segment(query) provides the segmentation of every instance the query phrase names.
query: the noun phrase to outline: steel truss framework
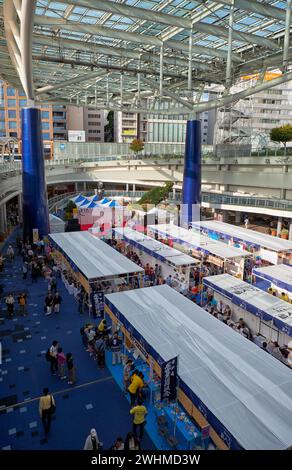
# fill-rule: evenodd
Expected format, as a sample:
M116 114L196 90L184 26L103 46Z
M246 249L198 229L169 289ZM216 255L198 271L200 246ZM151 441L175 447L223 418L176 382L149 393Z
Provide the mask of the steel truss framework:
M59 104L74 104L103 109L122 110L153 114L154 103L167 102L166 106L155 106L155 114L195 116L198 112L222 106L261 90L292 79L289 66L292 62L292 46L290 39L292 0L73 0L66 1L56 0L0 0L0 13L2 22L0 44L0 68L2 78L18 88L23 88L29 100ZM256 85L238 94L232 94L231 88L243 75L260 74ZM200 102L202 91L209 84L218 85L221 93L218 99L207 102ZM282 75L275 79L267 82L262 81L263 71L281 69Z

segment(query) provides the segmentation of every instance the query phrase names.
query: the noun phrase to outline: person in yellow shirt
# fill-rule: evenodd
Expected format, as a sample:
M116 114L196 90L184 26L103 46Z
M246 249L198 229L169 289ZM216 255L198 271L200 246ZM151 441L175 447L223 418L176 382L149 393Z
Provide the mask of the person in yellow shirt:
M289 296L286 294L288 293L282 292L280 296L280 299L284 301L289 302Z
M50 393L49 395L49 391L48 387L43 389L43 394L40 398L39 403L39 413L43 423L44 429L46 435L49 433L51 424L51 419L55 409L55 402L54 398Z
M143 404L142 400L138 398L138 402L137 405L133 407L130 411L130 414L134 415L133 424L133 433L136 438L137 436L137 431L139 427L139 439L141 440L143 436L144 429L145 423L145 417L147 413L147 409Z
M131 407L132 407L136 404L137 395L142 392L141 391L144 386L143 378L144 376L142 372L138 372L136 373L134 372L131 378L131 382L128 388L129 396L130 394L130 399Z
M25 294L21 294L18 299L19 309L19 314L24 316L27 315L26 308L26 298Z
M107 320L103 319L98 326L98 330L103 333L105 332L106 328L106 321Z

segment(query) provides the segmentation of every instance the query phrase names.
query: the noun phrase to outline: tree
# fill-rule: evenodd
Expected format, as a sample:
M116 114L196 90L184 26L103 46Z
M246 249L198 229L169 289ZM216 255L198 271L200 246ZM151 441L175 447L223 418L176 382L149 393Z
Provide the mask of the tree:
M73 218L73 209L75 209L77 207L75 203L74 202L70 200L65 208L65 220L69 220Z
M134 151L137 156L137 153L143 150L144 148L144 143L139 139L135 139L131 142L130 146L130 150Z
M104 129L105 133L105 141L108 142L114 142L114 113L113 111L109 111L107 117L107 119L108 123L106 124Z
M173 182L166 182L163 187L156 187L152 189L146 193L142 197L138 202L138 204L145 205L151 204L152 205L157 205L168 197L169 192L171 192L173 186Z
M284 147L284 155L286 155L287 146L287 142L288 142L292 141L292 125L285 125L277 128L273 128L270 133L270 136L271 140L276 142L283 143Z

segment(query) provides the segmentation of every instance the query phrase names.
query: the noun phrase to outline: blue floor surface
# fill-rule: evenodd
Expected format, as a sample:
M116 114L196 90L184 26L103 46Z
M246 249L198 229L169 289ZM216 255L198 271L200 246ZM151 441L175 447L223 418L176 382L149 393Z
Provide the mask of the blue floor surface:
M4 272L0 274L0 282L4 287L4 295L8 292L19 293L24 290L28 292L28 317L15 316L12 320L7 318L5 303L0 304L0 338L3 356L0 368L0 449L28 449L37 450L60 449L82 449L86 438L91 428L95 427L100 440L104 443L104 449L108 449L119 435L124 438L132 427L132 418L129 413L129 405L121 390L108 369L99 370L82 345L80 333L80 327L86 322L87 318L77 313L77 304L58 279L58 289L63 299L61 313L45 316L43 310L44 301L47 291L47 282L40 278L36 284L32 284L31 279L23 280L21 271L22 261L18 255L13 263L5 263ZM68 385L66 380L62 381L50 373L49 365L44 356L47 349L55 339L59 341L65 353L72 352L77 370L77 382L75 387ZM41 394L43 387L48 387L55 398L57 409L47 441L44 437L42 425L38 412L38 398ZM146 432L142 442L142 449L156 449Z

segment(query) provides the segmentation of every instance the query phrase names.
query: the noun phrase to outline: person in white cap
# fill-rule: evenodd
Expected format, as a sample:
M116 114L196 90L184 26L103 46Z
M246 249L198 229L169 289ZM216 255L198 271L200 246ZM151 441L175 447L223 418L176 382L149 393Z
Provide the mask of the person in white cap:
M99 440L95 429L93 428L92 428L89 435L87 436L83 450L98 450L103 445Z
M289 341L288 345L289 353L287 358L287 362L288 366L292 368L292 341Z

